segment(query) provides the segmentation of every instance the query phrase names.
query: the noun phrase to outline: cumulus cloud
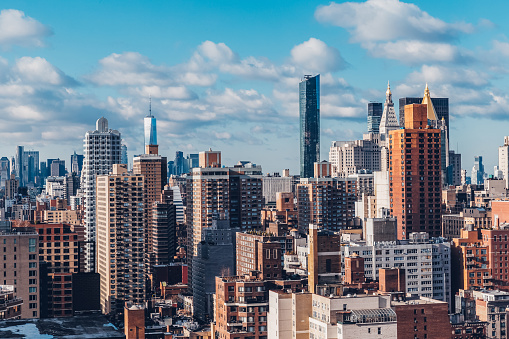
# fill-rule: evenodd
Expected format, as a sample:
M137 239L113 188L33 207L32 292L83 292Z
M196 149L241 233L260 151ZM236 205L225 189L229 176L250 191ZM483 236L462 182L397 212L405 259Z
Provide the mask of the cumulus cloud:
M417 83L424 84L422 83L439 84L449 84L460 87L472 87L477 88L486 86L490 84L490 76L486 73L477 71L471 68L459 67L449 67L434 65L423 65L419 71L415 71L409 74L407 78L407 83Z
M404 39L413 39L433 41L451 40L464 33L471 33L474 28L471 24L461 23L447 23L430 15L415 5L394 0L369 0L361 3L346 2L341 4L331 3L326 6L319 6L315 13L315 17L319 22L326 23L345 28L351 33L353 42L386 41Z
M460 61L468 59L468 56L462 54L457 46L446 43L430 42L415 40L400 40L400 41L381 43L372 43L374 42L363 43L362 46L369 51L372 56L382 58L397 60L411 64L419 64L425 62L447 62Z
M329 46L321 40L314 38L310 38L310 39L294 47L291 51L291 59L293 63L309 73L319 73L332 72L344 68L346 63L337 49Z
M23 57L17 60L13 70L20 78L29 83L72 86L78 84L75 80L68 76L67 76L60 70L54 66L45 59L40 57Z
M30 17L25 15L25 13L21 11L13 9L5 9L0 12L0 45L7 47L14 45L25 46L31 46L40 47L45 45L43 39L53 34L51 29L49 27Z

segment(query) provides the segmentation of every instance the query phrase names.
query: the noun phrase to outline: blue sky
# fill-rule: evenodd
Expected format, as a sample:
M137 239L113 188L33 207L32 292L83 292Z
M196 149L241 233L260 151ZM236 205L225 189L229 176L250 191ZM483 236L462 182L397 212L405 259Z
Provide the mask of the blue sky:
M152 109L158 120L160 153L172 159L176 150L196 152L210 148L223 150L223 163L231 166L239 160L251 160L270 172L290 168L292 173L297 173L299 160L298 83L303 74L321 74L322 114L321 157L327 160L330 141L360 138L366 129L366 105L369 100L383 101L386 84L390 79L393 98L422 95L426 81L433 96L450 98L451 124L451 147L463 154L463 168L470 170L476 153L484 156L487 170L491 173L504 135L508 135L509 99L508 91L509 31L506 15L509 5L503 1L419 1L408 3L391 0L352 2L288 1L188 1L3 1L0 17L0 155L12 156L18 144L41 151L41 159L57 157L68 159L72 151L82 152L82 140L86 131L94 128L95 120L101 116L108 117L111 127L120 130L132 156L143 151L142 123L148 109L148 96L152 95Z

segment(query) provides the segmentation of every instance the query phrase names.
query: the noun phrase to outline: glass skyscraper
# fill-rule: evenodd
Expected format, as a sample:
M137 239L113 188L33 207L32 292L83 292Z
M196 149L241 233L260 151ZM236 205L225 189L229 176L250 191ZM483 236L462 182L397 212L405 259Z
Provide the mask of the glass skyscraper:
M319 75L314 76L306 75L299 85L300 126L300 174L301 178L306 178L313 177L314 173L314 162L320 162L320 81Z
M383 104L378 102L371 102L369 103L368 104L368 115L367 119L368 125L368 133L379 133L380 122L383 112Z

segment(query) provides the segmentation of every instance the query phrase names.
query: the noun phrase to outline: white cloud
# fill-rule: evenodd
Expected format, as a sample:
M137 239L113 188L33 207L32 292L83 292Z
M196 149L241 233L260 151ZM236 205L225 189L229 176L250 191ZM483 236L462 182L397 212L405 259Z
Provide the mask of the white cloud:
M423 65L420 71L415 71L409 74L406 81L408 83L420 83L421 85L425 83L434 84L451 84L460 87L475 87L477 88L489 85L489 75L485 73L477 71L471 68L461 67L449 67L434 65Z
M372 56L379 58L384 58L402 61L402 62L412 64L417 64L425 62L449 62L461 59L462 56L457 47L447 43L430 42L415 40L401 40L394 42L378 43L368 42L362 44L362 47L368 50Z
M30 83L57 85L68 85L75 84L74 80L67 76L61 71L47 61L46 59L39 57L34 58L25 56L17 60L13 70L21 79Z
M44 45L43 39L48 36L52 35L52 31L49 27L30 17L25 15L25 13L21 11L13 9L5 9L0 12L0 45L7 47L14 45L27 46L33 46L40 47Z
M150 96L156 99L162 99L185 100L189 100L197 98L196 94L187 88L183 86L171 86L167 87L155 86L144 86L140 88L134 88L130 90L130 94L131 93L138 96L147 98Z
M348 2L339 4L334 2L326 6L319 6L315 13L315 18L320 22L330 24L348 29L354 42L385 41L404 39L414 39L434 41L452 39L463 33L473 32L473 26L465 23L447 23L431 16L414 4L404 3L397 0L370 0L359 3Z
M314 38L310 38L309 40L295 46L291 51L291 60L293 64L298 66L308 73L322 73L336 71L344 67L345 66L345 62L337 49L329 46L321 40Z

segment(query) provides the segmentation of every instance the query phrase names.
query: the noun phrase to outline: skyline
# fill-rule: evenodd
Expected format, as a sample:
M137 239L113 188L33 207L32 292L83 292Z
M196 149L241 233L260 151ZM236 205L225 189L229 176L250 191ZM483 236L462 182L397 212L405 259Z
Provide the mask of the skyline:
M3 119L1 156L14 155L16 145L41 151L41 158L65 158L73 152L83 153L83 140L87 131L94 129L95 121L103 115L110 121L110 127L120 131L128 147L130 163L133 155L143 153L143 119L147 114L151 95L153 115L158 119L160 152L171 160L178 149L193 154L210 148L222 151L225 164L232 165L240 160L249 160L262 166L264 173L290 168L292 174L297 174L299 166L298 83L305 74L321 74L321 160L327 160L331 141L359 139L367 130L367 102L383 102L387 79L391 82L394 101L404 96L422 96L427 81L432 97L449 97L451 113L451 149L462 153L463 168L470 172L476 155L482 155L489 174L497 162L498 146L503 145L505 121L509 110L508 83L503 58L509 55L509 41L503 33L508 26L501 14L508 5L498 1L500 11L493 13L474 1L467 2L460 14L453 10L456 4L418 1L411 4L390 0L353 3L295 2L244 4L223 1L224 6L194 2L128 4L91 2L86 4L55 2L54 10L35 2L5 2L0 17L0 49L0 109ZM366 20L374 9L379 12L378 20ZM471 137L475 133L484 136L483 144Z

